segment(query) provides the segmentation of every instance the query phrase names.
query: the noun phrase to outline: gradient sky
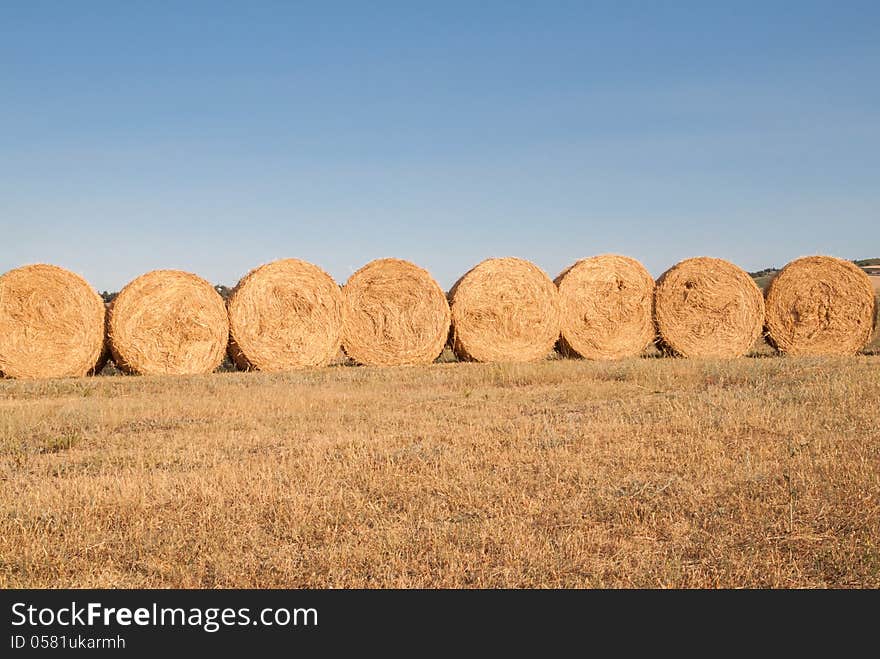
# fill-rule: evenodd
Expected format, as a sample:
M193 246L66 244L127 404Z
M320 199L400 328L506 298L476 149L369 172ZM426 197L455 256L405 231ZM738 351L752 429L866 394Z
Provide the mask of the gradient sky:
M512 255L531 259L553 276L577 258L613 251L639 258L655 276L682 258L699 255L722 256L751 271L815 252L855 259L880 256L880 2L381 2L47 2L2 0L0 15L0 271L33 262L53 262L81 273L99 289L115 290L151 268L181 268L230 286L257 264L283 257L300 257L322 266L341 282L367 261L387 255L409 259L429 269L445 288L483 257Z

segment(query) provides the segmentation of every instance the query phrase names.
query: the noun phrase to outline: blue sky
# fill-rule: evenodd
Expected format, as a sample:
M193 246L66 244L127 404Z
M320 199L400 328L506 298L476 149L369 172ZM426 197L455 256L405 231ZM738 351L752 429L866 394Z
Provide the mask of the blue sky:
M453 2L305 3L291 2L5 2L0 13L0 271L32 262L52 262L82 273L99 289L115 290L146 270L169 267L190 270L218 283L233 284L253 266L281 257L300 257L322 266L341 282L371 258L405 257L429 269L445 288L483 257L512 255L531 259L553 276L576 258L612 251L637 257L656 275L683 257L716 255L753 270L816 252L851 258L880 256L880 2Z

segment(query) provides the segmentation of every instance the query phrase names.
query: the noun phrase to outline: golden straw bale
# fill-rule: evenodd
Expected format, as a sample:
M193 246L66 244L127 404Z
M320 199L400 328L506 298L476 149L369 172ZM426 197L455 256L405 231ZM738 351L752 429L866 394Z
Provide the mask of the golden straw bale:
M462 359L485 362L527 362L546 358L559 338L560 330L560 315L559 292L551 279L539 268L531 262L515 257L486 259L460 278L449 293L452 316L452 343L454 352Z
M750 276L736 265L721 259L705 257L696 257L682 261L665 272L658 280L655 289L655 320L662 347L668 352L685 357L738 357L747 353L761 334L764 317L764 301L760 290Z
M781 270L770 283L766 291L766 328L768 339L780 352L793 355L855 355L870 342L875 322L875 295L869 277L853 263L837 258L825 256L809 256L792 261Z
M567 356L578 356L595 360L610 360L639 355L656 339L652 310L653 302L654 280L641 263L630 257L606 254L580 260L563 271L555 280L559 291L561 310L561 338L559 344L562 353Z
M79 377L93 372L99 364L104 347L105 306L97 292L79 275L53 265L38 264L17 268L0 276L0 373L8 377L27 378Z
M278 371L309 367L325 366L336 356L340 348L342 324L342 295L339 287L327 273L313 264L298 259L283 259L255 268L241 280L232 292L227 304L230 327L229 355L239 368Z
M431 364L440 354L448 336L450 320L449 306L443 291L427 271L407 261L387 258L372 261L353 274L343 288L343 347L347 355L359 363L369 365Z
M109 342L114 360L119 368L125 372L145 375L210 373L221 364L228 341L228 320L224 301L210 283L194 274L173 270L156 270L140 276L125 286L110 306L108 325Z

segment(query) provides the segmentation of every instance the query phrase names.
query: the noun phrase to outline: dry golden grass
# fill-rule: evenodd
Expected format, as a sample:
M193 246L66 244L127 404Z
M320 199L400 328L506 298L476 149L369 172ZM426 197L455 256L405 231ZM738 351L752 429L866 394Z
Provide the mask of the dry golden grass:
M130 377L0 382L0 587L498 587L665 586L880 587L880 355L846 358L753 358L719 361L639 358L613 363L556 360L532 364L447 364L391 368L336 367L285 374L233 373L172 378Z

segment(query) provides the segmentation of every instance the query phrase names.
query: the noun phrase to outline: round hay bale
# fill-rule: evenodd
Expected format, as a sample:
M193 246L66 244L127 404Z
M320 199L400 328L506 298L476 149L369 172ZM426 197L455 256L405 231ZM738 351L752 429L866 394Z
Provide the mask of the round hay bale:
M546 358L553 348L560 335L560 313L559 294L555 285L543 271L531 262L515 257L486 259L461 277L450 292L452 319L452 343L454 352L462 359L485 362L527 362Z
M662 346L668 352L685 357L708 357L725 358L742 356L747 353L761 334L764 317L764 304L761 292L751 277L736 265L721 259L705 257L697 257L684 260L666 271L658 280L655 290L655 319Z
M600 255L578 261L559 274L555 281L559 291L561 314L561 336L558 347L565 356L576 356L596 360L615 360L640 354L654 341L653 300L654 280L641 263L629 257L616 255Z
M38 264L17 268L0 276L0 374L15 378L47 378L84 376L94 371L99 364L104 348L105 305L97 292L80 276L57 266Z
M837 258L825 256L810 256L794 260L783 268L770 283L766 292L766 327L768 339L780 352L795 355L855 355L871 341L875 320L875 296L869 277L853 263Z
M450 321L449 306L443 291L427 271L407 261L387 258L372 261L353 274L343 288L343 347L347 355L359 363L367 365L431 364L440 354L448 337Z
M227 303L230 329L229 355L238 368L268 371L279 371L327 365L338 353L341 342L342 320L342 295L339 287L327 273L313 264L298 259L283 259L255 268L240 281L232 292Z
M210 373L221 364L228 343L228 323L225 305L221 297L210 283L193 274L172 270L156 270L140 276L125 286L109 307L108 336L113 357L119 368L128 373L147 375Z

